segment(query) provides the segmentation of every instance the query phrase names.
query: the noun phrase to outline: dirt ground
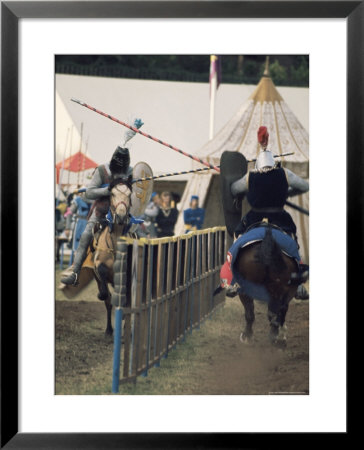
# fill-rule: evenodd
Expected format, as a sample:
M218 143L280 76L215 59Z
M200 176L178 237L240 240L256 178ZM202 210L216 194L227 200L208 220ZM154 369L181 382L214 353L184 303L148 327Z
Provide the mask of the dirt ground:
M309 302L292 300L287 316L288 337L287 348L283 350L272 347L268 339L268 323L265 303L255 302L256 319L253 344L245 345L240 342L239 336L243 326L243 308L238 298L232 299L227 298L224 306L187 338L186 342L178 345L161 364L159 368L151 369L147 378L139 377L136 384L125 384L120 386L120 394L139 395L151 394L160 395L218 395L222 394L229 395L241 394L258 395L281 394L309 394ZM56 394L111 394L113 339L104 337L106 313L102 302L68 301L56 301L56 353Z

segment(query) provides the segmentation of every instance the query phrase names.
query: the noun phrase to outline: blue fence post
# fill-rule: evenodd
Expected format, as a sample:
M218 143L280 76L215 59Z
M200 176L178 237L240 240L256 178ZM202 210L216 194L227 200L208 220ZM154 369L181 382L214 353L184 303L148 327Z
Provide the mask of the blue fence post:
M118 306L115 310L115 318L114 341L113 367L112 391L112 393L119 393L120 368L121 347L122 313L122 308Z
M68 267L71 267L73 263L74 252L73 248L71 251L70 258L68 265Z

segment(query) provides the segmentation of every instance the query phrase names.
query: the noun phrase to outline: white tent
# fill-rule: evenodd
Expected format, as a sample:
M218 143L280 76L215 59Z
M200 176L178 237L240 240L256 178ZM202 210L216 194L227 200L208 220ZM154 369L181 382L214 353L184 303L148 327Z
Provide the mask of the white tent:
M86 141L89 137L87 155L99 164L108 160L116 146L120 144L126 129L112 121L72 102L70 98L76 98L126 122L130 122L134 117L141 117L144 123L142 130L189 153L219 162L219 153L218 146L224 146L224 135L226 139L234 133L228 127L243 120L244 112L247 116L247 104L241 106L242 102L254 93L256 86L231 84L221 84L216 95L215 129L221 130L213 141L207 143L209 127L209 83L189 83L147 80L140 80L56 74L56 135L57 163L62 159L68 128L73 125L73 145L72 154L79 150L80 140L80 127L83 122L83 136ZM149 163L155 174L167 172L181 171L203 166L180 154L142 136L138 135L130 141L131 159L132 165L141 160ZM223 218L211 212L217 208L221 211L218 177L212 177L212 170L200 176L180 176L162 179L156 185L156 189L166 190L160 186L164 183L168 184L168 189L172 189L172 180L189 182L178 209L182 210L188 206L191 193L199 195L208 211L206 225L210 226L223 224ZM282 107L295 112L289 115L297 118L305 130L308 126L308 88L281 87L278 91L285 101ZM183 220L181 216L175 231L180 234L183 230ZM243 137L238 127L234 132L237 139ZM293 218L297 223L302 220L302 215ZM247 148L247 140L244 141L243 154ZM291 158L286 158L285 163L294 162ZM232 149L233 141L226 149ZM271 131L271 144L274 137ZM228 117L233 118L226 124ZM71 183L77 183L72 177ZM215 207L211 205L215 198ZM284 150L288 146L283 144Z
M57 163L62 159L67 130L70 125L74 125L72 154L79 150L81 122L83 125L83 135L85 142L88 138L88 156L99 164L103 163L110 158L116 146L120 144L126 128L71 101L71 98L79 99L125 122L129 122L136 117L142 118L144 124L141 130L192 154L197 154L207 141L209 129L209 83L200 83L141 80L56 74L56 135ZM154 173L161 173L188 170L192 168L192 160L138 134L130 141L131 159L132 164L142 160L151 165ZM253 92L255 85L221 84L216 97L216 107L215 118L216 130L220 129L241 105L241 100L246 98ZM281 89L288 103L303 124L307 127L308 96L305 88L285 88ZM177 179L188 179L187 175Z
M308 179L309 173L309 142L308 133L279 93L269 75L268 67L256 88L247 100L211 141L204 145L199 152L199 156L215 165L219 165L221 154L226 150L242 152L248 161L255 158L259 152L259 145L257 139L257 131L260 126L267 126L269 133L269 143L268 148L276 154L294 152L294 155L281 158L283 166L289 168L302 177ZM223 224L222 212L215 198L220 199L219 184L219 178L212 169L206 173L194 174L188 182L181 201L181 210L188 208L191 195L199 195L200 204L206 208L206 217L205 226L218 225ZM308 217L291 208L287 208L297 226L297 233L303 259L307 261L309 257L308 234L309 228ZM291 202L308 210L309 196L305 194L290 199ZM182 232L184 227L182 213L174 230L178 233Z

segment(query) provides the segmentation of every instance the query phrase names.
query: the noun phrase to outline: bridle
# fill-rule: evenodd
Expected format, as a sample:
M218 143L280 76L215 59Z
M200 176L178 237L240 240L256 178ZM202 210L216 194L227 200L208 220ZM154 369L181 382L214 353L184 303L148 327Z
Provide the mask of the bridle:
M114 205L111 200L110 205L110 206L113 211L112 211L114 220L115 222L116 211L119 206L122 205L125 207L126 213L127 213L131 205L130 198L131 194L131 190L127 184L121 183L112 188L117 190L123 195L129 198L129 204L124 200L120 200L119 202ZM129 196L127 193L121 192L118 188L119 185L126 186L126 187L130 192Z
M118 202L115 206L113 206L114 211L115 210L116 211L118 207L118 206L123 205L124 205L125 209L128 210L128 205L123 201Z

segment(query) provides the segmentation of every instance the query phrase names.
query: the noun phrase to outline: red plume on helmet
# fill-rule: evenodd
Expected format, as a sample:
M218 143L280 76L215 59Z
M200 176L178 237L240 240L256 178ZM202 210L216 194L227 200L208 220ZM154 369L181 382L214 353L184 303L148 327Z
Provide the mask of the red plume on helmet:
M260 145L264 148L266 148L268 144L269 132L268 134L267 127L263 126L261 126L258 130L258 141Z

